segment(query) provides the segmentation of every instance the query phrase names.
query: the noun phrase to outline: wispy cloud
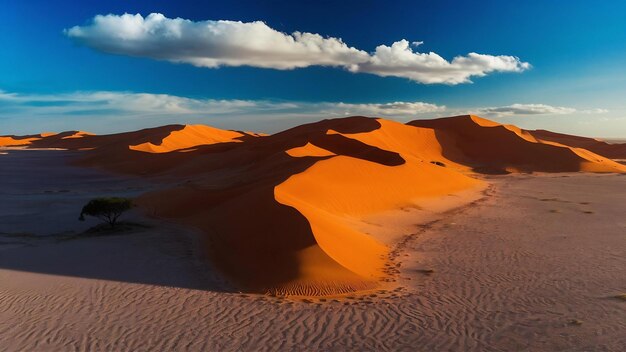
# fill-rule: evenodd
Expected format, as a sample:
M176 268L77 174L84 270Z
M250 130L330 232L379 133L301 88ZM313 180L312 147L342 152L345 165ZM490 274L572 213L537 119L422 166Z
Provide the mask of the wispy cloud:
M23 119L42 121L56 121L60 128L73 129L77 128L88 129L92 126L115 122L121 128L135 128L161 124L194 122L211 124L216 121L229 120L231 128L248 124L238 123L237 119L243 120L286 121L291 120L293 125L307 120L352 115L361 115L378 117L412 118L420 115L444 111L445 106L422 102L367 103L359 104L336 102L303 102L260 100L233 100L199 99L163 94L101 91L97 92L79 92L59 94L22 94L0 91L0 120L18 122Z
M340 67L355 73L360 72L384 76L400 77L427 84L441 83L446 84L455 84L471 82L471 77L481 77L493 72L521 72L530 68L529 64L513 56L499 56L471 53L466 56L458 56L449 61L433 52L421 53L413 50L408 40L400 40L390 46L380 45L371 53L348 45L339 38L327 37L315 33L297 32L288 34L275 30L263 22L215 21L194 21L178 18L170 19L156 12L144 17L140 14L96 15L88 25L71 27L65 31L66 35L77 42L106 53L143 57L180 63L186 63L201 67L216 68L223 66L248 66L283 70L316 66ZM423 42L413 42L413 47L419 46Z
M421 102L391 102L393 103L375 104L359 104L337 103L325 103L321 105L321 112L324 113L350 115L384 116L406 117L425 113L440 112L445 111L447 107L434 104ZM325 110L324 106L328 106Z
M564 115L577 113L580 114L596 114L607 113L609 110L597 108L595 109L580 110L570 107L554 106L543 104L512 104L512 105L496 107L490 107L480 108L476 110L476 113L480 115L498 117L510 116L537 115Z

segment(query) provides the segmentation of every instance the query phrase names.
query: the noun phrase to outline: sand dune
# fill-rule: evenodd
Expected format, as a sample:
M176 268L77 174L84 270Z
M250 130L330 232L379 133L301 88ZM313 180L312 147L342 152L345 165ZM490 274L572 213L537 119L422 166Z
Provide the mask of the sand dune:
M427 201L467 190L481 190L486 184L475 177L475 173L592 171L597 172L626 172L625 166L575 145L566 145L564 141L549 140L544 135L472 116L460 116L433 120L420 120L405 124L382 119L355 117L327 120L300 126L269 136L222 130L200 125L172 125L119 134L98 136L76 131L45 137L34 137L29 146L85 150L78 164L124 173L155 177L165 184L164 189L143 195L136 200L149 215L174 219L204 231L210 244L208 249L218 267L242 287L255 291L295 295L328 295L384 285L388 276L389 248L369 232L366 219L397 209L424 207Z
M584 149L551 141L546 141L537 138L531 132L523 130L511 125L503 125L472 115L466 115L432 120L417 120L408 123L413 126L431 128L435 130L438 139L444 146L443 155L449 159L471 167L478 172L491 173L524 172L540 171L545 172L570 172L581 171L604 172L626 172L624 165L619 164L614 161Z
M173 217L211 233L216 258L222 269L253 289L290 294L329 294L376 286L385 275L383 271L387 253L386 247L358 229L359 219L372 214L413 204L420 198L431 197L480 186L481 182L454 170L430 164L431 158L442 159L433 133L393 122L359 117L350 117L305 125L270 136L240 144L229 149L214 151L209 148L186 154L191 155L166 173L190 179L188 183L170 190L149 194L138 199L142 205L159 216ZM399 152L393 149L411 137L416 137L414 144L432 144L430 149L410 152L410 146ZM427 142L417 138L422 133L431 137Z
M564 134L543 130L533 130L528 132L538 139L544 141L548 141L555 142L573 147L582 148L606 157L613 159L626 159L626 143L608 143L604 141L592 138L583 137Z
M38 148L56 148L57 141L61 139L69 139L80 138L93 135L92 133L81 131L68 131L60 133L50 132L44 132L37 135L19 136L0 136L0 147L5 147L24 146Z
M232 142L242 142L237 138L244 137L243 133L232 131L222 130L203 125L185 125L183 129L170 132L169 135L162 139L161 143L157 145L150 142L129 146L130 149L140 151L154 153L163 153L195 147L201 145L208 145L217 143Z
M33 141L42 139L42 135L31 135L29 136L0 136L0 147L29 146Z

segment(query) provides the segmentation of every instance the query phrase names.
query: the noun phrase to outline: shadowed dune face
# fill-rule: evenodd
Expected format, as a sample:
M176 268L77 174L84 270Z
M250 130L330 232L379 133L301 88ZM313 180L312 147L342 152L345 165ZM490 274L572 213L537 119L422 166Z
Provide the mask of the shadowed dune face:
M531 131L527 131L539 140L559 143L565 145L578 148L582 148L603 156L614 159L626 159L626 143L617 143L611 144L597 139L563 134L553 132L544 130L535 130Z
M547 172L572 172L583 171L606 172L622 172L626 171L623 166L609 159L585 150L554 142L545 142L537 138L531 133L510 125L501 125L492 121L469 115L429 120L417 120L408 123L413 126L431 128L435 130L438 140L443 144L443 155L449 159L471 167L477 172L487 173L530 172L536 171Z
M626 172L626 167L583 149L545 140L533 133L473 116L414 121L408 124L357 116L306 124L269 136L233 131L225 131L202 125L188 126L172 125L113 135L95 136L80 132L68 132L50 136L30 136L29 146L83 150L79 165L96 167L122 173L155 177L164 184L163 189L140 196L136 201L150 215L169 218L200 229L206 234L209 251L217 266L233 280L248 290L280 294L317 295L341 293L375 286L386 275L383 270L388 256L388 248L363 231L364 219L377 214L415 205L424 199L482 187L483 182L471 177L473 171L488 173L543 171L550 172L577 171Z

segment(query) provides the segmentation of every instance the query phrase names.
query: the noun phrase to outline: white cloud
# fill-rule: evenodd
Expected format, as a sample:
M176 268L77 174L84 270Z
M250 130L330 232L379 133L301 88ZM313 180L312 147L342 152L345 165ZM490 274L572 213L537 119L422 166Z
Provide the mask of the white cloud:
M165 115L174 117L182 115L196 114L217 115L239 113L246 111L264 112L294 109L298 108L297 103L245 100L195 99L164 94L101 91L95 92L78 92L62 94L17 94L0 91L0 105L5 113L0 113L0 117L19 113L31 115L74 115L97 116L104 115L148 117Z
M455 84L469 82L472 76L480 77L492 72L522 72L531 66L512 56L496 56L471 53L466 56L457 56L450 63L435 53L425 53L413 52L407 40L400 40L390 46L380 45L373 54L347 45L340 38L326 37L314 33L298 32L287 34L271 28L263 22L215 21L192 21L179 18L171 19L161 14L153 13L144 18L141 14L107 15L97 15L88 25L71 27L65 31L66 35L80 43L100 51L115 54L150 58L190 64L201 67L217 68L223 66L247 66L277 69L290 69L317 66L341 67L352 72L362 72L385 76L401 77L428 84L435 83ZM417 47L424 42L414 41L412 45Z
M583 114L599 114L609 112L605 109L599 109L579 110L570 107L554 106L543 104L512 104L512 105L497 107L489 107L478 109L476 113L488 116L495 116L500 117L504 116L525 115L563 115L576 113Z
M179 18L170 19L160 14L153 13L144 18L139 14L134 15L126 14L120 16L112 15L97 15L89 26L75 26L66 31L67 35L79 42L101 51L117 54L145 57L192 64L196 66L214 68L222 66L251 66L264 68L287 69L306 67L314 65L325 66L348 66L366 61L368 57L366 52L350 47L337 38L325 38L317 34L296 32L290 35L274 30L261 21L244 23L237 21L203 21L195 22Z

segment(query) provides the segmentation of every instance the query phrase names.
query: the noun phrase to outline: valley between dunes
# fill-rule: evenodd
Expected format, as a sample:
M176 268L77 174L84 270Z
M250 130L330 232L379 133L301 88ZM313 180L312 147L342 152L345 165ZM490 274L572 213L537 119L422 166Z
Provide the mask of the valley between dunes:
M0 146L74 150L79 154L74 164L147 179L159 186L138 196L136 202L147 216L171 220L198 229L204 234L204 249L214 265L240 290L277 295L304 296L336 295L361 290L392 287L397 280L397 271L391 264L395 254L391 247L402 231L401 223L416 223L428 218L425 214L461 206L477 199L488 184L481 175L542 172L577 172L626 173L626 167L604 155L619 159L625 156L624 145L613 145L590 139L541 131L529 131L468 115L431 120L418 120L405 124L383 119L356 117L327 120L299 126L273 135L221 130L203 125L173 125L132 132L101 136L79 131L17 137L0 136Z

